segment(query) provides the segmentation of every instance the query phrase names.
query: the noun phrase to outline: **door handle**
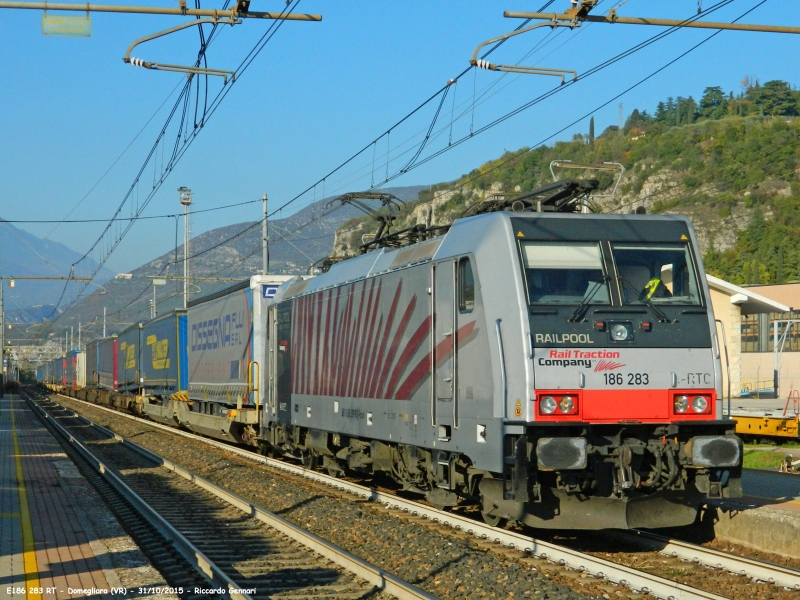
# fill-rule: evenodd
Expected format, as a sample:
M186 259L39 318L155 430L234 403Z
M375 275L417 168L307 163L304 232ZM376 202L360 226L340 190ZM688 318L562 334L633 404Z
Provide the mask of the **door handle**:
M452 335L454 333L451 331L447 332L444 332L443 335L444 337L448 337Z

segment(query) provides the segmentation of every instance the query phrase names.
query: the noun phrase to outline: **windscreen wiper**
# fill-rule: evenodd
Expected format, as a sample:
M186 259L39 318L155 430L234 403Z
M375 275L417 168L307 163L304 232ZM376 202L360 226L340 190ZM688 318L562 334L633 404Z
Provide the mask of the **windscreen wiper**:
M596 294L608 281L608 277L603 277L599 282L591 282L595 284L594 289L587 295L584 298L572 314L568 320L568 322L579 322L583 319L591 301Z
M663 311L653 304L651 300L644 296L640 295L638 299L649 308L650 308L658 318L660 322L670 322L669 318ZM621 281L637 294L640 294L640 291L622 276L618 276Z

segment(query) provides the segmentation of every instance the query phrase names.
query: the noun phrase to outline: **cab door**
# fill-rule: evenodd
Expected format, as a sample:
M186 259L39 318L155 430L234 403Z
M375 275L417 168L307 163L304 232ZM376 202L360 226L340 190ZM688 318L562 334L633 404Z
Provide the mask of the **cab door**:
M434 313L433 360L435 372L435 406L434 423L437 428L438 437L444 441L452 437L452 429L457 428L458 402L458 360L456 339L457 323L456 297L457 281L457 259L449 259L435 263L433 277Z
M293 302L281 302L274 310L275 318L275 335L272 339L271 345L274 350L275 362L273 385L275 390L275 401L277 405L278 422L291 423L292 368L293 361L291 356L292 306Z

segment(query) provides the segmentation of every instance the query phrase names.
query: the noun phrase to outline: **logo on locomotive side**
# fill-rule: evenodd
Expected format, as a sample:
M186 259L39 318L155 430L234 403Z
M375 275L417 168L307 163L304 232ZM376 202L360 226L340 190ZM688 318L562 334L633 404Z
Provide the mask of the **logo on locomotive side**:
M616 359L620 358L620 352L603 350L595 351L591 351L571 350L549 350L547 357L540 357L536 363L540 366L581 367L592 368L593 362L598 361L593 371L597 372L612 370L625 366L625 364L616 362L608 359Z
M583 333L578 334L536 333L535 338L536 344L569 343L594 344L594 341L590 338L589 334Z

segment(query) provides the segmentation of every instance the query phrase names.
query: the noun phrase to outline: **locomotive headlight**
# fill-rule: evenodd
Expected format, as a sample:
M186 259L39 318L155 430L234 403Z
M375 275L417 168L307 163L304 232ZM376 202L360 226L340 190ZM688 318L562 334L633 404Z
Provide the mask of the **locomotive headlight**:
M708 402L706 398L702 396L697 396L692 399L691 405L693 410L697 413L702 413L706 411L708 407Z
M609 331L612 340L617 341L625 341L629 339L630 333L629 328L625 324L620 323L612 325Z
M574 401L572 397L568 396L562 396L558 403L559 410L563 413L569 413L573 411L574 407Z
M540 399L540 412L543 414L551 414L555 411L557 407L557 403L555 399L551 396L546 396Z
M685 413L689 406L689 396L681 395L683 396L676 396L674 400L674 411L677 413Z

